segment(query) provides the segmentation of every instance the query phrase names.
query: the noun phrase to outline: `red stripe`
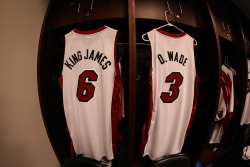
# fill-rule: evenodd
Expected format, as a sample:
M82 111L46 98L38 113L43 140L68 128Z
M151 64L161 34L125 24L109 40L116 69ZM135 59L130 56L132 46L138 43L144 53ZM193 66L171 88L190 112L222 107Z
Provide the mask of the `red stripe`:
M149 104L149 108L146 119L143 126L141 140L140 150L140 154L143 155L146 143L147 143L148 139L148 135L151 123L153 107L153 101L152 84L152 44L150 44L151 50L150 70L149 83L150 87Z
M183 32L176 34L169 33L160 29L155 29L162 34L172 37L182 37L186 35L186 34L187 33Z
M117 150L117 146L119 138L120 138L118 129L119 115L122 109L121 106L122 99L120 98L121 96L122 81L120 72L116 58L116 49L117 33L116 35L114 45L114 57L115 75L114 86L113 90L111 114L112 134L112 141L113 151L115 154Z
M103 26L96 29L92 30L84 30L74 29L74 33L75 32L79 34L93 34L101 31L107 28L106 26Z

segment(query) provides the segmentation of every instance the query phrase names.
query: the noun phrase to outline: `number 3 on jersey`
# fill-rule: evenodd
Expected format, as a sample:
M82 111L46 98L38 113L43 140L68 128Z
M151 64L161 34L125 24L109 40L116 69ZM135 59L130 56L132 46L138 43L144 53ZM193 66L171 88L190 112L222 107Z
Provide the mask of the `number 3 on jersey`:
M173 102L178 98L180 91L179 87L181 86L183 79L183 77L181 73L179 72L173 72L167 76L165 82L166 83L170 83L169 92L162 92L160 97L164 104L165 103L171 103Z
M79 76L78 82L77 95L78 100L82 102L87 102L94 97L95 89L95 87L91 82L97 81L98 77L98 76L94 70L84 70Z

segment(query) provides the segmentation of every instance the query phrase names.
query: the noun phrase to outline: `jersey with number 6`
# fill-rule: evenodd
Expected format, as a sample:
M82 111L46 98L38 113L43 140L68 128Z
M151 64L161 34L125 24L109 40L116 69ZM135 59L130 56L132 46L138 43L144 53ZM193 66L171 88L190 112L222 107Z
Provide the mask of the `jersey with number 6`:
M86 31L75 29L65 35L65 49L62 75L63 81L63 100L65 113L68 129L73 145L74 150L77 155L82 154L83 156L92 158L99 160L104 156L110 160L114 158L113 149L116 145L117 122L119 118L120 105L122 98L120 95L122 82L121 81L120 72L118 63L116 62L115 53L116 38L117 30L104 26L94 30Z
M151 78L150 83L152 91L151 92L150 108L148 118L143 130L142 143L143 156L147 155L154 160L168 154L175 154L180 152L182 148L187 130L191 119L192 111L194 111L193 107L196 78L196 73L194 53L194 39L187 34L183 32L179 34L171 34L159 29L154 29L147 33L151 47Z

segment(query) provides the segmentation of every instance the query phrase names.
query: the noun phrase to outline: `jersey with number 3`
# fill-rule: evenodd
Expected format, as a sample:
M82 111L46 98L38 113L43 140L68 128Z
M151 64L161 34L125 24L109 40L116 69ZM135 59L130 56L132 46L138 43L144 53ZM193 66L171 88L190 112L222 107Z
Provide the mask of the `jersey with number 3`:
M193 109L193 103L196 81L196 74L194 52L194 39L184 32L177 34L171 34L159 29L154 29L147 33L151 47L151 78L150 82L151 86L151 95L149 115L143 130L143 139L142 144L143 156L147 155L154 160L168 154L175 154L180 152L182 148L187 130L190 122Z
M110 160L114 158L113 148L116 143L115 137L117 130L117 121L119 116L119 112L121 99L120 92L121 85L120 72L118 64L116 61L115 55L116 35L118 31L106 26L104 26L97 29L86 31L75 29L65 35L65 49L62 75L63 83L63 100L65 113L68 129L72 142L74 150L77 155L82 154L83 156L93 158L99 160L104 156Z

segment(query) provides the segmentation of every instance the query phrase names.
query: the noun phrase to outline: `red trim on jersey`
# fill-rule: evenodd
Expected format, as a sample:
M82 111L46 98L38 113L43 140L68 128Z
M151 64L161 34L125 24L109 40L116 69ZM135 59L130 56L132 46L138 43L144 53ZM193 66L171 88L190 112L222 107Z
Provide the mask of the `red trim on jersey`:
M118 32L117 32L114 43L114 56L115 70L115 76L120 76L120 72L116 57L117 52L116 54L116 48L117 38Z
M228 74L226 74L223 70L221 73L222 86L224 99L226 104L227 110L226 116L222 119L223 132L224 134L227 130L229 123L230 120L233 116L233 111L229 111L228 108L229 110L230 101L232 90L232 82Z
M232 81L231 81L229 76L223 71L221 73L222 76L221 77L222 83L223 95L226 105L227 108L229 108L231 95L232 91L231 93L232 89L231 91L232 83Z
M195 62L195 69L196 75L194 89L193 105L193 106L191 114L188 126L186 131L185 138L186 139L190 131L192 125L196 110L198 98L198 86L201 80L201 79L197 72L196 67L196 60ZM193 59L195 60L197 59Z
M153 107L153 101L152 86L152 79L150 79L150 89L149 110L148 114L146 118L146 120L143 126L142 132L142 136L140 150L140 154L143 155L146 143L147 143L148 139L148 135L151 123Z
M112 129L112 140L113 152L115 153L117 149L118 137L118 130L119 114L119 95L121 84L121 82L120 77L115 77L114 90L113 89L112 106L111 113Z
M79 34L93 34L101 31L107 28L106 26L103 26L96 29L90 30L84 30L74 29L73 31Z
M185 32L177 33L179 34L174 34L164 31L160 29L156 29L158 32L164 35L166 35L172 37L182 37L186 35L186 33Z
M146 119L143 126L141 140L140 150L140 154L143 155L146 143L147 143L148 137L148 133L150 128L152 116L153 106L153 101L152 84L152 48L152 44L150 44L151 50L150 70L149 83L150 87L149 102L149 108L148 113L146 117Z
M197 103L198 97L198 85L201 80L199 76L198 75L197 73L196 75L194 89L193 105L193 106L189 122L188 126L186 131L185 138L186 139L188 135L191 128L192 123L195 115Z
M230 120L233 116L233 112L228 112L227 115L227 116Z
M59 83L61 90L63 87L63 79L62 75L60 75L59 79Z
M122 138L118 130L118 123L121 118L121 114L123 113L123 93L122 89L123 89L122 85L122 81L121 72L118 65L116 58L116 51L117 33L116 35L114 45L114 54L115 72L115 76L113 93L112 100L111 116L112 132L112 140L113 152L115 153L117 149L118 141L118 140Z

